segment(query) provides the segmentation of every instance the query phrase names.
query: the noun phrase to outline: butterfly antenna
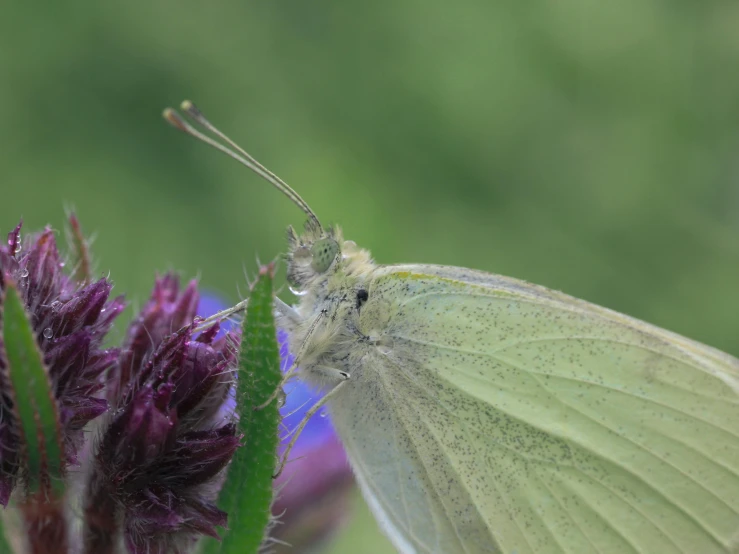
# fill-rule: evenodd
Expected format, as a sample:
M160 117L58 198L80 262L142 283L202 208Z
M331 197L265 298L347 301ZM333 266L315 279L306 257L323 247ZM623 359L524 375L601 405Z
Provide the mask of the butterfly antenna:
M271 184L285 195L297 206L322 230L322 227L317 217L305 201L284 181L264 166L226 135L213 125L191 101L182 101L180 108L192 121L217 137L221 142L217 141L196 128L172 108L166 108L163 113L164 119L177 129L203 142L225 154L250 169Z

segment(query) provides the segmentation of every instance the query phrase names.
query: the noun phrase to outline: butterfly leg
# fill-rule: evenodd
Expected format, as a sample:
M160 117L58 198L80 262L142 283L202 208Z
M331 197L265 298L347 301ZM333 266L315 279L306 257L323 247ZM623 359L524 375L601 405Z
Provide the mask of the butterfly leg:
M284 375L280 384L265 402L255 408L255 410L261 410L277 397L285 384L293 377L297 370L300 362L303 356L319 322L326 314L326 310L322 310L316 317L312 323L290 368Z
M203 320L199 324L194 330L194 332L200 332L210 327L216 322L240 312L246 310L248 302L247 298L230 307L216 313ZM285 317L293 323L300 323L301 317L297 311L279 298L275 298L275 308L281 315Z
M318 373L329 379L333 382L346 380L350 379L350 374L345 371L326 366L314 366L309 370L313 373Z
M215 324L215 323L246 309L248 302L248 298L241 301L232 307L222 310L203 320L196 326L193 332L198 332L203 331Z
M302 323L302 318L298 312L292 307L277 297L275 297L274 302L275 308L279 313L281 315L288 319L291 323L296 324Z
M309 420L324 406L329 399L333 396L346 384L347 380L342 380L311 407L306 413L302 420L292 432L292 436L290 441L286 447L278 466L277 472L272 476L275 480L283 471L289 455L292 449Z

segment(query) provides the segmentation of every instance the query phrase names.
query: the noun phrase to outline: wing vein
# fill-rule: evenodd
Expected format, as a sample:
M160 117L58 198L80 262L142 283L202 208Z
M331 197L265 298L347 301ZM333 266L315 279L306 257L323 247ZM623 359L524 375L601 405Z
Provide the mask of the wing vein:
M641 445L628 437L616 431L604 423L598 421L591 416L567 402L551 392L541 381L534 376L534 378L544 390L545 390L557 401L582 415L596 424L601 426L619 436L658 459L678 472L688 480L692 481L728 508L732 512L737 513L735 509L724 500L711 490L681 469L660 456L644 445ZM701 527L710 536L714 537L715 540L720 541L719 537L716 537L711 530L706 527L704 522L686 511L679 503L675 502L666 494L645 481L640 477L651 489L669 499L672 504L678 507L687 516ZM598 456L599 454L588 447L589 451ZM637 476L633 471L628 470L632 475Z
M670 542L676 547L678 551L684 554L690 554L685 550L673 539L670 534L659 526L649 515L640 509L625 496L619 493L617 489L613 488L594 476L578 470L578 472L586 478L596 483L607 490L628 505L648 521ZM609 523L610 527L623 538L625 542L629 543L636 552L642 552L641 549L637 548L628 537L625 536L622 531ZM605 521L608 522L608 519L603 516L596 508L593 504L579 493L573 491L596 513ZM571 490L573 489L565 483L563 484ZM714 537L711 538L715 541Z
M424 542L418 539L416 535L411 522L410 512L405 493L403 480L401 478L398 484L399 486L401 499L408 523L408 530L409 534L414 540L420 544ZM402 475L400 468L400 461L396 456L394 459L396 469L398 476ZM399 444L396 428L393 425L393 436L396 445Z
M378 374L388 392L388 397L399 412L399 406L396 397L396 390L387 382L386 377L382 372L378 372ZM417 454L417 458L423 466L429 476L428 468L423 456L418 455L418 447L413 439L414 435L401 418L396 418L404 427L408 436L413 443ZM459 543L467 554L468 550L456 526L452 525ZM442 495L433 479L428 478L438 498L442 499ZM441 501L441 504L448 517L449 522L454 521L445 503ZM401 369L401 374L403 373Z
M626 395L635 398L648 401L673 411L721 430L733 438L739 439L739 434L731 430L675 407L634 392L610 386L605 384L569 376L543 372L522 367L504 358L496 356L491 353L461 348L420 340L394 334L394 337L421 345L430 346L443 350L466 353L483 357L489 357L507 364L532 375L548 376L599 387ZM715 403L715 399L681 387L674 387L678 390L694 394ZM739 405L739 400L735 401L725 400L727 403ZM485 381L476 376L465 374L472 378Z
M558 497L553 491L546 483L544 479L538 476L539 482L548 490L550 494L556 501L560 507L568 516L574 525L592 546L594 551L595 551L599 554L601 554L601 550L592 542L587 534L583 530L579 523L577 523L568 510L567 510Z
M381 507L389 514L393 514L395 519L387 518L392 521L395 525L402 526L408 531L408 535L422 548L427 552L433 552L423 541L414 536L410 529L401 524L402 519L398 515L387 502L384 502L385 498L379 494L379 490L371 476L372 474L364 463L361 457L354 457L352 461L354 465L362 468L362 472L355 469L355 472L368 488L372 488L375 502L379 505L382 498L382 503ZM350 442L350 438L342 436L342 441L346 443Z
M705 527L705 523L688 513L680 503L675 502L664 492L656 488L649 482L629 468L614 460L605 457L599 452L595 451L573 438L568 438L573 442L593 455L607 462L616 465L651 489L657 494L667 500L688 518L702 528L712 539L720 544L720 538L715 536L711 530ZM714 493L678 468L669 463L650 450L611 429L574 407L563 401L553 394L534 376L537 383L552 396L560 402L588 419L630 442L685 476L688 480L692 481L735 513L737 512L723 500ZM402 373L413 381L422 389L444 410L454 416L454 412L441 401L433 390L415 380L406 369L399 364L394 364ZM545 433L550 434L550 431L537 426L515 414L496 406L495 408L520 422L534 427ZM507 445L491 439L494 443L520 457L526 459L521 453ZM459 420L466 431L468 427L463 421ZM514 364L510 364L522 371L527 371Z
M431 389L421 383L408 371L400 364L393 361L393 365L398 369L398 372L424 392L443 410L459 421L464 433L469 437L470 430L467 424L463 420L456 418L454 412L445 405ZM513 516L514 512L510 509L511 499L501 491L496 482L492 479L491 483L496 489L500 497L507 499L507 511L532 553L536 552L523 528L516 518ZM493 441L495 444L509 451L515 455L521 457L517 451L505 445ZM466 492L472 497L471 493L466 484L463 482ZM379 377L387 383L384 376ZM395 395L390 388L390 395ZM545 526L547 530L551 535L551 531ZM409 432L410 437L414 436ZM474 442L469 441L471 445ZM439 494L438 490L435 491ZM506 549L501 550L506 551Z

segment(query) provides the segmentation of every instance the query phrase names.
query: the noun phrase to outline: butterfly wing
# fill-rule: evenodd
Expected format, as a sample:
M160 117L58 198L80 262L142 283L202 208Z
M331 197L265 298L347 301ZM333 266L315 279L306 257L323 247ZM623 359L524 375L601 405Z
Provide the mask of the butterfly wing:
M363 492L394 543L402 552L447 553L725 553L739 550L739 361L724 353L637 320L528 283L465 269L434 266L386 266L376 269L359 322L360 331L381 336L386 348L365 355L350 387L331 405L336 425L355 468Z

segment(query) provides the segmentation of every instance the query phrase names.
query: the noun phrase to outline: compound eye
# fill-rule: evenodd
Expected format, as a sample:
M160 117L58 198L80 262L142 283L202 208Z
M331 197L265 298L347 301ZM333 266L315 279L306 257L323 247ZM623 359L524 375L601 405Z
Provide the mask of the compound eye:
M327 271L339 252L339 246L337 242L330 238L324 238L316 241L311 247L310 251L312 255L311 267L318 273L323 273Z

